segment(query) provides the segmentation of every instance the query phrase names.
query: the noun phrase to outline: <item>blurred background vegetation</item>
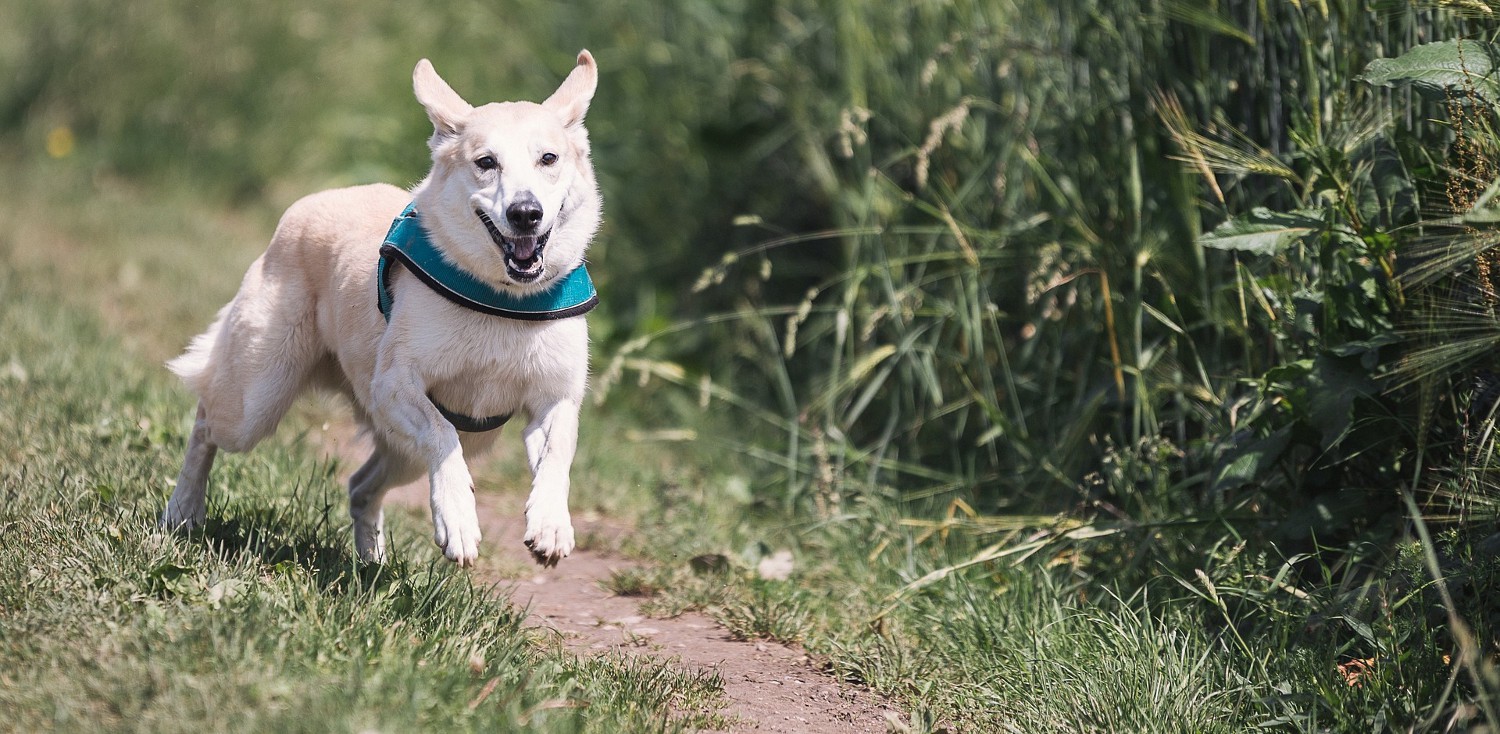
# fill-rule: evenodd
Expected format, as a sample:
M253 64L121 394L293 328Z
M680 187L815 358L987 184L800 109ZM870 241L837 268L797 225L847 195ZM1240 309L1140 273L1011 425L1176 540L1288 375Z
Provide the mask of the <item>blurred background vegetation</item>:
M1334 659L1400 658L1385 683L1403 696L1348 712L1336 690L1265 707L1305 727L1364 728L1384 722L1495 721L1497 515L1493 425L1500 389L1491 247L1496 243L1495 8L1481 0L1061 1L755 0L605 3L584 12L564 3L440 1L401 9L356 2L220 4L10 0L0 11L0 138L10 159L45 159L148 185L190 185L221 207L289 201L317 188L381 180L409 186L425 174L427 121L409 93L412 62L424 55L470 101L544 97L587 46L603 73L588 123L607 204L606 227L590 254L606 300L596 324L596 395L638 407L643 420L695 429L708 450L732 450L755 466L749 501L765 513L803 513L860 527L892 512L981 584L1006 585L995 561L1024 541L1064 589L1132 590L1176 578L1249 649L1321 644Z

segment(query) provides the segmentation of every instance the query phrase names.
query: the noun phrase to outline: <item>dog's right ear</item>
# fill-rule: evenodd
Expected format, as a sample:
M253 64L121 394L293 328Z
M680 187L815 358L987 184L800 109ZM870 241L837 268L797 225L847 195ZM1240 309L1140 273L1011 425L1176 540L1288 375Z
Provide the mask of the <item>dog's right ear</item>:
M413 85L416 98L424 107L434 127L434 134L429 146L435 149L444 139L456 136L474 108L464 100L440 77L429 60L423 58L417 64L413 73Z

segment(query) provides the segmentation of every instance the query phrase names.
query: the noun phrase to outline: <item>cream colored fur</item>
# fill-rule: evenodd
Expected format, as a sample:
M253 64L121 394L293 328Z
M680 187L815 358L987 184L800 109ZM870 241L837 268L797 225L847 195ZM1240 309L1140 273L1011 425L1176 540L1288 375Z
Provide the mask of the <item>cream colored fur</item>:
M575 543L567 502L588 358L586 321L581 317L539 322L519 321L468 311L445 300L399 266L393 278L394 309L388 324L375 307L378 249L392 220L413 199L434 244L459 266L499 288L522 294L544 289L580 264L600 222L601 201L594 178L583 120L598 79L593 57L585 50L559 89L543 103L511 102L472 107L448 86L424 58L414 70L414 91L433 123L431 173L410 192L383 184L313 193L287 209L266 251L249 269L236 296L170 366L200 398L183 469L161 520L166 528L194 527L205 521L207 478L217 449L247 451L271 434L297 395L313 385L342 391L350 398L357 419L374 439L374 453L350 479L349 498L357 553L367 561L385 558L381 505L386 490L428 473L435 541L448 558L466 567L476 561L480 535L467 456L488 449L500 432L458 433L431 402L477 418L508 413L529 419L522 431L534 482L526 506L526 542L538 562L551 565L570 553ZM535 283L514 278L476 210L485 212L506 237L518 236L506 217L507 207L530 196L541 206L540 232L550 232Z

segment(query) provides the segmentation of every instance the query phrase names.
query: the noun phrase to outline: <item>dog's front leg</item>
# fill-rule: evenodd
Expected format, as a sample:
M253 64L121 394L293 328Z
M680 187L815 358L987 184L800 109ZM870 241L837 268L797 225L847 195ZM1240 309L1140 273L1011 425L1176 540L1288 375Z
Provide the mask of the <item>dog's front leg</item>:
M449 559L465 567L472 565L477 558L480 533L473 490L473 480L463 456L461 444L455 428L438 411L428 398L422 381L415 371L384 358L372 383L374 395L372 414L379 429L387 433L386 446L412 452L414 458L427 464L431 488L430 500L434 527L434 541Z
M523 434L533 478L532 490L526 504L527 525L524 541L538 563L552 567L574 549L574 535L568 505L570 468L576 449L580 404L576 401L564 399L553 402L537 413Z

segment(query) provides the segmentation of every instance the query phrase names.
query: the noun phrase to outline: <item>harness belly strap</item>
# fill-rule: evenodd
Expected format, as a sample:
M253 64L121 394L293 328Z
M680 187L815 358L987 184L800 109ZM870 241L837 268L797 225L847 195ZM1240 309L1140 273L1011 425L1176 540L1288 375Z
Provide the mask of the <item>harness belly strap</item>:
M460 432L478 433L485 432L501 428L513 415L508 413L481 419L476 419L466 415L454 412L446 408L428 395L428 398L443 417L449 421Z
M432 290L457 305L484 314L519 320L534 321L556 320L584 315L598 304L597 292L585 267L581 265L559 279L544 292L520 297L496 289L450 262L433 246L412 202L392 224L381 247L376 276L377 306L386 321L390 320L395 301L391 287L393 261L402 265ZM510 419L510 414L477 419L448 409L429 397L435 407L459 431L475 433L498 429Z

